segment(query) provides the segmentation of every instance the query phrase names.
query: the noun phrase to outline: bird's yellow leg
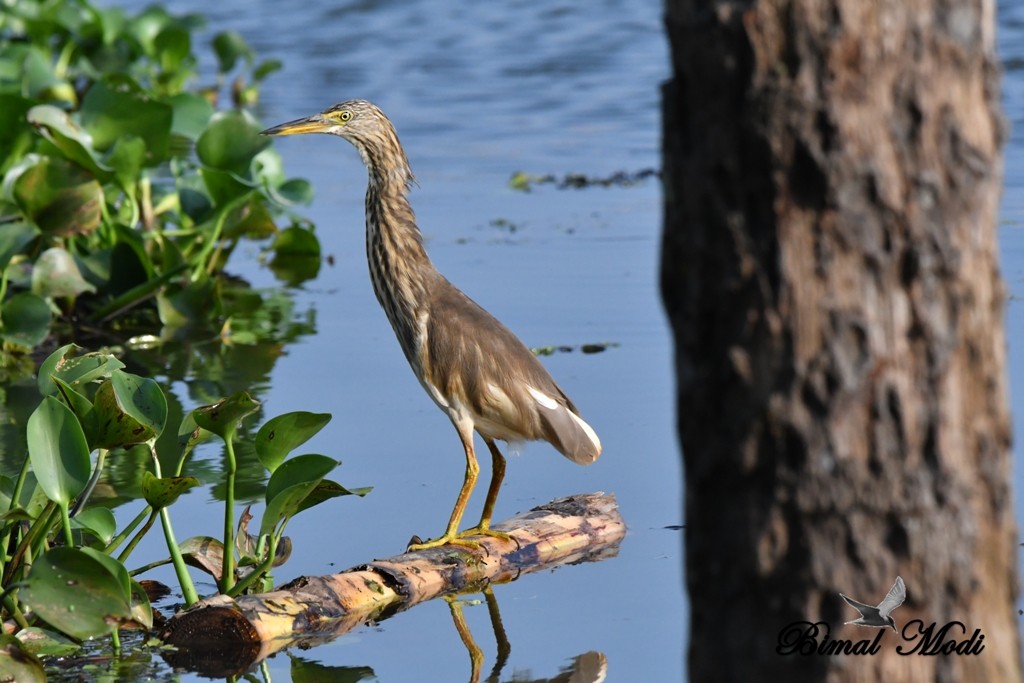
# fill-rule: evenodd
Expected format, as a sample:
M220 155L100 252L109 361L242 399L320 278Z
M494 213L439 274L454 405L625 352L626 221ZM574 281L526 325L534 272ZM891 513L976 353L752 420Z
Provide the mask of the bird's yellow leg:
M483 535L514 542L519 546L519 542L507 533L491 529L490 525L495 504L505 472L506 460L497 447L493 440L484 438L492 457L492 475L479 524L475 527L468 529L461 534L462 536Z
M467 624L463 612L463 607L459 600L458 596L442 596L449 606L452 618L457 631L470 656L471 666L471 672L470 683L478 683L480 676L480 672L484 659L483 651L475 642L472 633Z
M464 480L445 532L441 537L423 542L410 544L407 549L411 551L437 547L450 544L479 547L480 543L459 538L458 528L479 474L479 466L474 451L472 426L466 427L456 423L456 427L462 441L466 456L466 467Z

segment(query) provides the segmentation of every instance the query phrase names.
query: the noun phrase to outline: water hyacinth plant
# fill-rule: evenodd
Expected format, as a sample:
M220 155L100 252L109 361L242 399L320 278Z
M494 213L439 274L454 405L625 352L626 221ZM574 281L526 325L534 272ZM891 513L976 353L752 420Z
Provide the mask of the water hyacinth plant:
M238 285L221 274L227 259L240 239L273 239L267 249L284 280L293 283L316 275L320 246L311 228L288 209L312 198L309 182L285 177L281 160L248 108L257 101L261 81L281 66L277 61L258 62L241 35L223 31L212 39L217 71L213 84L199 87L192 35L202 20L195 16L175 16L155 6L131 17L119 9L101 9L84 1L22 0L0 8L0 338L4 364L50 339L78 339L99 329L119 337L191 326L215 326L229 335L232 297L225 294Z
M27 423L28 454L17 477L0 476L0 549L0 575L3 589L0 617L17 624L19 631L33 636L22 644L38 646L38 633L64 650L81 640L110 634L117 649L120 629L126 626L152 628L154 614L145 590L135 577L156 566L172 563L186 606L200 599L187 567L196 567L210 574L228 596L270 588L271 570L285 561L291 544L282 532L295 515L338 496L367 494L370 488L348 489L327 478L339 461L321 454L292 454L329 422L331 415L293 411L266 421L251 439L239 438L239 424L261 405L244 391L189 412L179 425L169 424L166 398L156 381L126 372L122 363L112 355L67 345L50 354L40 369L38 387L43 398ZM224 487L224 537L198 536L178 543L171 525L170 507L200 481L183 473L196 445L213 437L222 440L228 466L218 474ZM138 514L120 529L111 510L101 501L94 503L90 495L107 466L141 443L153 455L143 476ZM258 532L249 534L249 510L235 526L235 449L252 448L265 470ZM132 552L159 519L168 556L128 570ZM179 437L172 471L164 472L154 444L168 428ZM0 674L7 670L7 660L0 646Z

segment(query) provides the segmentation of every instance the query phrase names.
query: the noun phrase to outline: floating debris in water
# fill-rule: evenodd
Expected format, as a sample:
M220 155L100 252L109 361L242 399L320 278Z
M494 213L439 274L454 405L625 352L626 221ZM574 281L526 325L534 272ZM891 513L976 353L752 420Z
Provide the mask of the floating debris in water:
M609 187L614 186L626 187L638 184L652 177L660 177L660 170L649 168L634 172L618 171L607 177L593 177L582 174L572 173L565 174L560 180L551 174L543 175L534 175L519 171L513 173L509 181L509 186L513 189L525 192L531 191L533 185L554 184L559 189L581 189L593 186Z
M610 348L615 348L621 345L615 342L600 342L598 343L587 343L576 346L568 345L551 345L531 348L531 352L537 356L549 356L558 353L570 353L577 350L585 354L589 354L600 353Z

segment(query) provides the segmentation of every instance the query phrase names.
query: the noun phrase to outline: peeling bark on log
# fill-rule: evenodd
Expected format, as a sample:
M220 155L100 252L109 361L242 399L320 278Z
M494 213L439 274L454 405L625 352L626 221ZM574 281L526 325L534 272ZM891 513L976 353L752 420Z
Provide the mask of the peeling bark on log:
M627 530L613 494L593 493L556 500L492 526L496 530L508 532L519 544L489 537L475 537L486 550L449 546L408 553L385 560L377 560L331 576L302 577L269 593L231 598L217 595L171 617L160 634L160 639L183 648L181 655L190 659L191 668L198 662L214 662L225 667L212 672L207 665L198 667L211 675L234 672L302 639L338 636L374 618L393 613L438 596L484 585L515 580L519 575L567 563L598 560L614 555Z
M1004 137L992 0L666 0L674 76L664 89L665 227L662 268L663 294L676 339L679 426L686 470L686 561L691 610L690 680L878 681L1021 681L1017 617L1017 540L1012 503L1002 284L998 274L996 232ZM838 596L839 591L874 604L900 574L906 580L908 599L893 615L901 627L914 618L940 626L955 619L985 634L981 656L900 657L895 644L911 645L887 632L877 656L780 655L776 650L780 630L796 620L825 621L833 638L861 639L876 633L843 624L857 615Z

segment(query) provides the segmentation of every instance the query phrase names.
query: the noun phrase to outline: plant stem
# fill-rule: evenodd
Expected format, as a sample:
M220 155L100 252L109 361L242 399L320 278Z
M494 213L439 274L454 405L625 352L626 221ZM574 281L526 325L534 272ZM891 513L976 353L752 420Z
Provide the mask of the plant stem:
M129 576L134 577L156 568L172 563L172 560L168 559L162 559L137 568L129 571Z
M104 552L108 554L112 554L144 520L145 518L153 513L151 506L147 505L140 512L105 548Z
M24 460L13 490L10 505L7 511L8 513L18 507L20 498L27 475L29 467L29 458L27 454ZM18 526L16 523L7 523L4 527L3 533L0 537L0 576L3 576L6 566L5 560L10 542L12 530Z
M197 603L199 598L176 540L170 522L169 512L167 508L161 508L160 513L163 529L168 548L182 592L187 607Z
M182 592L187 607L198 602L198 595L176 540L171 523L168 508L164 507L159 512L166 542ZM160 463L155 448L155 439L151 439L149 443L150 451L154 466L154 472L158 478L162 476Z
M267 556L260 565L232 588L224 592L231 597L236 597L242 593L253 583L264 575L272 566L276 556L277 544L277 536L272 533L270 537L269 550Z
M153 526L158 515L158 510L152 510L145 524L134 536L126 547L118 557L119 561L124 564L131 553L142 539L149 531Z
M1 601L6 611L15 621L22 630L29 627L28 622L10 593L6 592L5 593Z
M119 629L115 627L112 629L111 633L113 649L115 653L119 653L121 649L121 645L119 637Z
M74 542L70 522L70 517L68 505L62 502L59 506L61 518L65 539L65 543L67 547L72 548L74 547Z
M93 317L102 322L138 304L180 273L188 269L188 264L183 263L137 286L122 294L93 313Z
M210 269L209 264L213 263L212 256L217 248L227 218L230 213L251 199L254 193L249 191L229 201L220 211L214 227L213 234L209 236L195 262L192 272L192 280L198 280L204 272L209 273Z
M234 582L234 517L233 513L234 501L234 493L236 469L236 461L233 444L233 436L230 432L225 438L225 450L227 462L225 502L225 513L222 572L220 589L222 593L229 594Z
M95 468L85 487L75 502L70 514L72 516L77 515L84 507L96 486L102 474L102 468L109 449L101 448L97 452L97 456Z
M4 577L4 585L8 585L15 578L12 568L17 568L30 548L37 542L37 538L41 533L45 534L52 525L54 516L57 512L57 505L50 500L41 512L39 516L31 526L19 544L8 566L8 575Z

